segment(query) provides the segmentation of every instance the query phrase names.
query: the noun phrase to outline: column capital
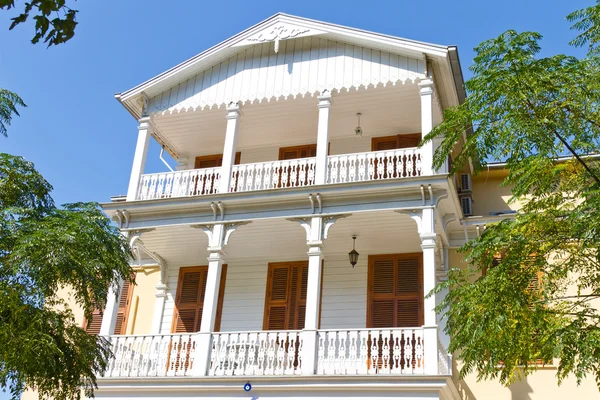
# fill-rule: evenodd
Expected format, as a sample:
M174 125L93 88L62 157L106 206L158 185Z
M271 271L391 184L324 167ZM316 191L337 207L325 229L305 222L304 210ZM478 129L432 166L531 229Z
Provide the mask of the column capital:
M240 107L238 103L237 103L232 102L227 105L226 109L227 113L227 119L238 119L241 113L240 111Z
M144 130L149 129L151 128L150 121L151 123L151 118L148 116L144 116L138 120L139 124L138 129L140 130Z
M326 90L323 90L318 97L318 107L321 108L328 108L331 106L332 102L332 97L330 91Z
M431 78L427 78L422 80L418 83L420 95L429 95L433 94L434 87L434 83L432 79Z

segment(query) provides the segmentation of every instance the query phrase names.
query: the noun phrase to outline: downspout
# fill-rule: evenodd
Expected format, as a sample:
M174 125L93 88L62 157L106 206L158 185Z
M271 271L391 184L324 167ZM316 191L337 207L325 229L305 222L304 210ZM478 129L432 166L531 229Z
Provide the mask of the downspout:
M162 146L161 151L159 156L160 160L164 163L171 172L175 172L174 171L171 167L163 157L164 151L164 146Z

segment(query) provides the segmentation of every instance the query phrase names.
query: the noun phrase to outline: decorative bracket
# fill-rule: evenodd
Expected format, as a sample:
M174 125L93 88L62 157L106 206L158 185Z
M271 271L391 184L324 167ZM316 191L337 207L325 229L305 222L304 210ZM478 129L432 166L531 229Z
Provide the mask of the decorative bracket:
M241 226L250 224L253 221L245 221L241 222L231 223L225 224L225 232L223 242L223 246L224 246L228 245L229 241L229 239L232 234L237 228Z
M455 221L457 218L455 214L445 214L443 218L443 225L444 231L446 230L449 223Z
M420 234L422 230L422 210L396 210L395 212L399 213L400 214L406 214L416 222L417 226L417 232Z
M224 204L220 201L219 200L216 204L213 202L210 203L210 207L213 213L213 220L216 221L218 220L223 221L224 219L224 209L225 211ZM217 210L219 214L219 218L217 218Z
M146 247L141 239L141 235L146 232L152 231L155 229L141 229L143 230L131 231L129 232L130 246L133 249L137 249L138 264L141 264L141 252L144 252L158 264L160 268L160 279L159 284L162 285L166 284L166 275L168 266L165 260L156 253L151 251Z
M129 227L130 217L130 213L126 210L115 210L115 214L114 218L118 223L119 230L120 229L128 229Z
M194 228L200 229L208 236L208 248L209 252L221 252L226 245L227 245L232 234L238 227L249 224L253 221L241 221L239 222L220 224L222 223L209 225L204 224L190 225Z
M288 221L299 223L306 231L306 235L307 243L319 243L328 238L329 229L332 227L337 220L350 216L352 214L340 214L338 215L333 215L322 217L310 217L288 218ZM320 226L313 226L314 223L320 224Z
M443 191L436 199L435 203L435 207L438 208L439 208L439 203L444 200L448 198L449 197L447 191Z

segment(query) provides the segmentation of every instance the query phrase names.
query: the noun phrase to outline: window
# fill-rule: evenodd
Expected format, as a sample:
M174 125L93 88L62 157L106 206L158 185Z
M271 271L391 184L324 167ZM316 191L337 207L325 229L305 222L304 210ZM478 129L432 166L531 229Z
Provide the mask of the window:
M412 327L422 326L423 322L422 262L422 253L415 253L411 254L381 255L369 256L367 327L372 328Z
M208 266L201 266L199 267L184 267L180 268L175 302L175 310L171 329L172 333L191 333L199 331L201 322L206 288L208 271ZM222 268L215 326L215 331L219 331L226 278L226 274L227 266L223 264Z
M124 281L119 298L117 316L113 333L115 335L122 335L126 334L127 322L128 322L130 306L133 292L133 285L128 281ZM96 308L92 314L92 318L89 320L84 319L83 326L86 331L90 334L99 334L101 327L104 309ZM134 281L136 276L134 273Z

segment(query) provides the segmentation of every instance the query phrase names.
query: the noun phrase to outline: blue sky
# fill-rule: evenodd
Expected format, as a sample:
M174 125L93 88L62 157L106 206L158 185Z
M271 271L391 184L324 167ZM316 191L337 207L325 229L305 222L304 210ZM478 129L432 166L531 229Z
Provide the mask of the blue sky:
M126 192L137 132L136 122L114 98L114 93L124 91L150 78L279 11L330 22L438 44L457 45L465 73L473 57L472 49L480 42L508 29L535 30L544 34L545 53L574 51L566 45L573 36L564 17L572 10L590 5L592 1L509 0L490 2L480 0L415 2L402 0L369 2L321 1L284 2L280 1L243 2L232 0L225 2L191 1L106 1L80 0L73 4L80 10L76 35L69 43L50 49L28 43L34 30L31 25L21 26L10 32L6 29L13 12L0 11L0 86L19 93L28 105L10 127L8 139L0 137L0 151L21 155L32 161L55 188L53 195L58 203L81 201L108 201L111 196ZM147 171L154 172L165 169L158 160L159 148L155 143L149 152Z
M575 51L566 44L574 36L564 18L570 11L591 5L593 1L563 0L441 1L318 1L285 2L281 1L156 1L79 0L67 2L80 10L76 37L68 43L51 49L28 43L34 32L32 25L20 26L11 32L7 30L12 12L0 11L0 86L19 93L28 105L10 127L8 139L0 137L0 151L21 155L32 161L55 188L53 195L58 203L81 201L108 201L110 196L126 192L137 132L136 122L114 98L114 93L123 91L150 78L279 11L306 17L412 39L447 45L457 45L465 74L473 56L472 48L485 39L496 36L507 29L540 31L544 36L544 54ZM155 144L150 148L147 170L151 172L164 169L158 160L159 147Z

